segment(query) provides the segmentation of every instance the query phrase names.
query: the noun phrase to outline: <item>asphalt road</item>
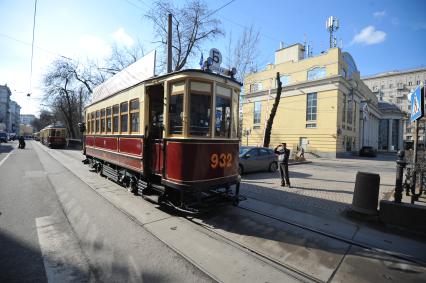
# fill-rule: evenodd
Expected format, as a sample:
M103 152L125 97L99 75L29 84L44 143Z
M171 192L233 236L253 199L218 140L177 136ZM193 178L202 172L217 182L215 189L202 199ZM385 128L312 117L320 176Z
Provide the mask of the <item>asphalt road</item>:
M32 142L28 142L25 150L16 149L16 143L9 143L10 149L3 148L0 157L0 282L84 282L88 281L123 282L197 282L213 281L209 277L152 235L121 211L104 199L39 147Z

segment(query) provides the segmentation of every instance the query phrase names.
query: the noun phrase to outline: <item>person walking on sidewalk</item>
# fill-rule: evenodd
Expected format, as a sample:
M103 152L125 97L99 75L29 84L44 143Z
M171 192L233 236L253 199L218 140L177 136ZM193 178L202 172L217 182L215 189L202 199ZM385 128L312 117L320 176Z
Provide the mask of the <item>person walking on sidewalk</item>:
M288 168L288 162L290 154L290 150L286 148L286 143L282 143L282 144L277 146L274 150L275 154L277 154L278 155L279 165L281 180L281 186L285 186L287 183L288 187L291 187L290 184Z

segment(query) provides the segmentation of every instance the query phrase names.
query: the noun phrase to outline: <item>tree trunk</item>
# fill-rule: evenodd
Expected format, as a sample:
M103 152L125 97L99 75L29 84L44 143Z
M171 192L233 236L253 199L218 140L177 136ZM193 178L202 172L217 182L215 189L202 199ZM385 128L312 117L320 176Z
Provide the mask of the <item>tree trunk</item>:
M276 113L280 100L282 88L282 84L280 80L280 74L278 71L276 76L277 86L277 91L275 99L273 106L271 110L270 116L267 122L263 144L264 147L269 147L272 128L273 123Z

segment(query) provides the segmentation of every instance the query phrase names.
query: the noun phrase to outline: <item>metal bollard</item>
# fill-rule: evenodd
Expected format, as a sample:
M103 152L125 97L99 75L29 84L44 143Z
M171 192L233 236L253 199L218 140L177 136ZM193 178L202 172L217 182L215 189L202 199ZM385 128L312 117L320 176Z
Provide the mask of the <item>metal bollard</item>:
M404 156L405 154L403 150L399 150L397 154L398 158L396 162L397 163L396 178L395 188L394 197L394 202L397 203L401 203L402 198L403 186L402 188L403 176L404 168L406 167L406 163L404 160Z
M380 175L371 173L361 172L357 172L354 192L352 204L352 210L359 213L370 215L376 215L377 211L379 191L380 181Z

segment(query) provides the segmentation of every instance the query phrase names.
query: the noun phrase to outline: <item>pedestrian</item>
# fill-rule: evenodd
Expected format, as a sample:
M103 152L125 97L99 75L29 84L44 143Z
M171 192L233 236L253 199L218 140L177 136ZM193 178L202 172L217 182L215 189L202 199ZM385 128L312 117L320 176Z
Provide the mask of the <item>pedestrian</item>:
M288 162L290 154L290 150L286 147L286 143L282 143L282 144L277 146L274 151L278 156L280 173L281 179L281 186L285 186L287 184L290 189L290 184L288 168Z

